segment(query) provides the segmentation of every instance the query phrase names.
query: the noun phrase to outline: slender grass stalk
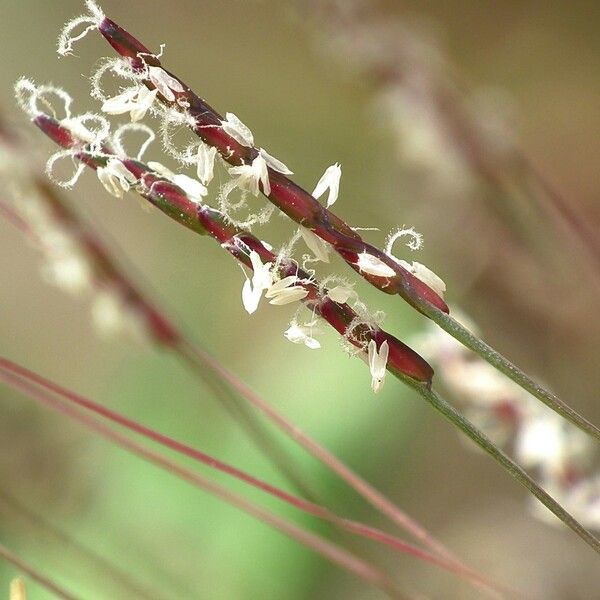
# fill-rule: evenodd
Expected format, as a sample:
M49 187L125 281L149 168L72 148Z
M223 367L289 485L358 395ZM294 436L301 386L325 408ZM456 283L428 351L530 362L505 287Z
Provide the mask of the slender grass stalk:
M404 381L448 420L456 426L497 462L515 479L522 485L594 550L600 555L600 540L584 527L575 519L557 502L534 481L530 476L452 406L439 396L430 386L417 383L398 373L398 378Z
M32 566L10 550L4 545L0 543L0 558L11 564L22 572L26 574L48 591L62 600L82 600L81 598L72 594L48 576L40 572L37 568Z
M154 590L147 589L127 572L91 548L84 544L49 522L46 518L25 505L18 499L5 490L0 490L0 505L9 509L12 514L16 514L30 524L35 531L36 536L47 533L61 544L61 550L70 549L80 558L85 558L94 565L102 576L116 582L129 592L133 598L152 600L158 600L162 597Z
M119 447L220 499L243 511L309 548L343 569L351 573L370 584L381 589L394 598L401 598L402 594L393 581L380 569L318 535L305 530L285 519L280 517L194 472L130 439L77 409L65 404L60 400L15 375L4 372L4 381L18 388L30 397L70 418Z
M241 470L145 426L69 390L7 359L0 357L0 380L6 372L42 387L65 400L100 416L150 440L209 467L225 473L282 501L306 513L328 521L342 529L388 546L401 553L405 553L446 570L458 576L483 586L489 591L503 591L512 595L517 593L492 582L487 578L455 561L443 559L373 527L338 516L326 508L288 493Z
M421 309L428 317L465 346L481 357L547 406L567 420L596 439L600 439L600 429L582 417L570 407L560 400L557 396L540 385L505 357L483 341L450 316L423 302Z
M318 202L315 198L284 175L269 167L270 193L267 198L293 220L301 225L309 228L324 241L329 243L348 264L374 286L388 294L399 294L412 306L433 320L448 333L486 360L553 410L596 439L600 441L600 429L591 423L553 394L534 382L517 367L470 333L455 321L444 315L449 312L447 305L432 289L415 277L386 254L362 240L361 236L333 213ZM244 146L222 129L223 117L203 100L182 81L167 70L167 73L181 84L183 91L173 91L173 100L169 100L161 94L157 96L164 104L177 111L183 106L191 119L190 128L206 143L216 148L225 161L234 166L251 163L260 154L257 148ZM150 89L155 89L153 82L142 74L146 72L148 66L163 67L158 57L127 31L105 16L97 26L98 30L121 57L127 60L133 70L142 76L141 81ZM396 272L393 277L382 277L363 272L358 266L359 255L364 253L374 257Z

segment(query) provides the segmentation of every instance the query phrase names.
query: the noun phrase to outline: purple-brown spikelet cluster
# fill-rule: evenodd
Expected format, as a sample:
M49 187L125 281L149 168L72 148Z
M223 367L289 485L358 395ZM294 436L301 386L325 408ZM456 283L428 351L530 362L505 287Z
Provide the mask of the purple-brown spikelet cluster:
M294 221L311 230L323 240L331 245L346 262L373 285L388 294L398 294L414 306L416 299L423 300L448 313L448 307L441 297L427 285L386 254L363 240L359 234L316 200L313 196L289 179L286 175L269 167L270 194L266 194L271 202ZM224 160L234 166L252 163L260 153L254 146L244 146L222 128L223 117L197 95L183 82L170 72L165 71L181 84L182 91L172 90L174 98L170 100L159 94L160 101L175 107L185 107L186 112L193 120L192 129L204 142L216 148ZM98 30L121 56L129 61L132 69L142 74L149 66L162 68L159 59L134 37L111 20L105 17L98 26ZM391 277L382 277L368 273L359 268L359 256L362 252L374 257L395 272ZM143 83L151 90L156 86L149 78L142 78Z
M277 257L257 237L230 224L219 211L204 204L195 202L177 185L165 180L148 165L133 159L119 159L105 146L100 153L95 153L54 118L42 114L35 117L32 121L56 143L69 150L74 150L75 157L94 170L105 167L109 159L119 160L139 183L139 193L160 210L178 222L198 233L209 235L238 260L251 269L252 264L249 258L250 252L256 252L262 261L276 263ZM388 370L396 374L402 374L421 381L430 382L434 372L426 361L415 352L392 335L378 328L359 326L349 341L359 348L372 339L379 348L386 340L389 346ZM280 277L298 277L298 282L308 293L302 300L306 306L318 314L343 336L358 315L348 304L335 302L320 291L318 284L293 261L280 265Z

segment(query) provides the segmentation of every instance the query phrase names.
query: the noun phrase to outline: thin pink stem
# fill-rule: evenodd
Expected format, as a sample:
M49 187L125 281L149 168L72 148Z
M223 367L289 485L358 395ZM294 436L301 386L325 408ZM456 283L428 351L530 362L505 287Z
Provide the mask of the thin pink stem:
M63 600L81 600L79 597L75 596L66 590L49 577L43 574L35 568L12 552L7 547L0 543L0 557L14 566L21 571L26 574L43 587Z
M497 589L501 588L476 572L454 561L437 557L396 537L362 523L346 519L338 516L326 508L288 493L217 459L145 426L67 389L62 386L7 359L0 357L0 373L7 372L34 383L69 401L170 449L210 467L225 473L283 501L306 513L331 522L345 530L388 546L401 553L405 553L458 575L476 583Z
M3 380L39 402L59 412L127 451L234 506L301 543L329 560L333 563L371 584L384 590L393 597L399 597L399 592L390 578L381 570L340 547L250 502L229 490L137 443L77 409L70 407L43 390L13 374L3 371Z

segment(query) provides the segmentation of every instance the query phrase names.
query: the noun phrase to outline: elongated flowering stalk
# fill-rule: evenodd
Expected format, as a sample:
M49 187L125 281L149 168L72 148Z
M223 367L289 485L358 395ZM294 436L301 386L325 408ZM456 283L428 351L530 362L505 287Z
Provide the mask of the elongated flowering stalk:
M416 308L416 298L428 303L446 312L448 307L439 295L390 256L364 241L358 233L321 204L310 194L287 177L289 170L282 172L267 163L264 167L268 174L258 185L272 203L298 224L309 229L329 245L356 271L377 288L389 294L399 294ZM183 120L204 142L217 149L224 161L237 168L253 165L263 157L262 150L255 148L251 135L239 135L239 127L233 126L178 78L163 68L158 57L130 34L105 16L97 25L99 31L119 54L128 61L133 73L139 75L139 81L152 90L159 89L158 99L168 106L185 114ZM162 80L169 82L168 90L159 87ZM163 74L162 79L157 79L156 74Z
M38 127L59 145L72 152L76 158L94 170L103 169L124 169L139 193L160 210L178 222L199 234L212 236L228 252L246 267L253 269L259 264L278 264L278 257L254 235L230 224L220 211L214 209L192 197L176 184L164 178L160 173L138 160L117 157L105 144L100 151L94 151L85 140L79 138L63 124L52 117L40 113L32 119ZM342 335L347 335L348 331L359 319L359 315L347 304L333 301L309 275L291 260L279 264L278 274L281 279L292 278L306 293L300 300L312 311L320 316ZM387 369L394 374L402 374L422 382L430 382L434 371L419 355L392 335L380 328L359 324L347 339L360 350L373 340L379 349L386 341L389 348Z
M585 419L556 396L535 382L505 357L474 336L448 315L448 308L438 292L431 288L440 280L427 269L425 277L419 278L419 268L407 269L409 265L365 242L357 232L286 176L291 172L278 161L273 162L263 149L256 149L251 131L229 112L226 120L178 78L163 68L159 58L128 32L99 12L94 15L94 23L98 30L125 61L131 77L151 90L158 90L157 99L167 106L165 119L188 125L205 143L217 149L220 156L235 169L250 169L262 165L262 176L255 179L256 188L262 190L272 203L293 220L309 230L334 249L351 267L377 288L389 294L399 294L410 304L470 349L478 354L549 407L587 433L600 440L600 429Z

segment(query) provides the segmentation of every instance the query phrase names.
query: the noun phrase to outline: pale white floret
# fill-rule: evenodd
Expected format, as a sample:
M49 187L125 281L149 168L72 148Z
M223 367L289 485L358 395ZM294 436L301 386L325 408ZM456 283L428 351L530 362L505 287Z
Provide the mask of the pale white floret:
M226 115L226 119L221 122L222 129L239 143L244 146L251 147L254 145L254 139L251 130L233 113L228 112Z
M386 339L380 346L378 351L375 340L371 339L368 345L368 362L370 371L372 378L372 388L373 392L377 393L382 389L386 373L386 368L389 352L389 346Z
M269 287L265 294L266 298L270 299L270 304L277 305L284 305L301 300L308 295L308 290L301 286L296 284L299 280L297 276L293 275L279 280Z
M216 147L207 146L209 145L202 143L198 146L197 157L196 156L197 165L197 175L202 184L207 185L211 182L214 176L214 165L217 152Z
M105 100L102 106L102 111L108 114L114 115L123 114L129 112L130 116L132 122L136 122L144 118L147 112L152 106L158 93L158 89L150 90L145 86L140 86L136 88L130 88L121 94L112 98Z
M413 261L412 264L402 260L396 260L401 265L418 279L423 282L441 297L443 298L444 293L446 290L446 286L444 281L432 271L428 268L420 263Z
M277 172L287 175L294 174L285 164L274 157L261 147L258 152L264 159L267 165Z
M110 158L105 167L98 167L96 171L98 178L106 190L112 195L118 198L122 198L124 192L129 191L131 184L136 183L137 179L122 163L118 158Z
M322 332L321 328L317 326L316 321L301 325L294 321L290 323L290 327L284 332L284 336L293 343L298 344L303 344L311 349L319 349L321 346L320 342L313 336L323 333Z
M147 164L155 173L164 178L171 181L176 176L173 172L161 163L156 161L149 161Z
M263 291L267 290L272 286L273 282L271 271L272 263L270 262L263 264L258 253L254 251L250 251L250 258L253 270L252 280L247 277L242 289L242 303L247 312L251 314L255 312L260 301Z
M389 278L395 276L395 271L380 259L363 251L362 253L358 254L358 260L356 264L361 272L376 276Z
M338 285L327 290L326 294L328 298L337 303L343 304L349 301L349 299L356 295L356 292L350 287L342 285Z
M154 161L147 162L147 164L156 174L173 183L182 189L191 200L197 203L201 202L202 198L208 194L207 188L201 183L195 179L184 174L175 174L161 163Z
M316 259L329 264L329 245L310 230L310 229L300 226L299 231L306 244L316 257Z
M175 96L174 92L184 92L185 90L180 81L170 75L163 69L157 66L148 66L148 78L156 88L161 95L168 101L171 102L175 100Z
M251 165L243 165L229 168L229 173L234 176L237 175L236 184L240 189L248 191L256 197L259 192L259 182L262 183L264 194L268 196L271 192L270 184L267 166L265 159L259 154L253 161Z
M207 188L197 180L184 174L176 174L172 177L171 181L182 189L190 199L197 203L201 202L202 198L208 194Z
M338 199L341 174L341 167L339 163L336 163L327 168L317 184L312 194L315 199L319 199L327 190L329 191L326 205L329 207L333 205Z

